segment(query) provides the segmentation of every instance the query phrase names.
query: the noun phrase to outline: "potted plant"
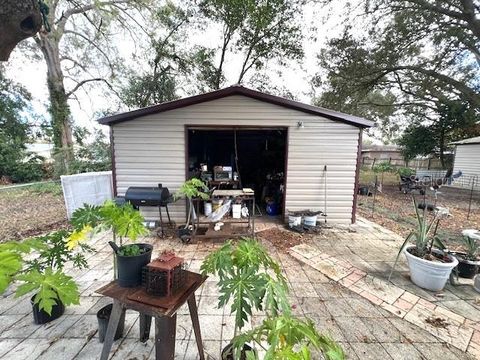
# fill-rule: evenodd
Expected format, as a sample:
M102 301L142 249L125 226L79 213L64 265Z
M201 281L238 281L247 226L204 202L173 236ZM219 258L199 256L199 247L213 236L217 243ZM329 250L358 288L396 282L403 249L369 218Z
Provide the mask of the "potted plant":
M34 322L38 324L44 324L60 317L64 312L66 306L79 303L80 296L77 285L74 280L63 272L64 264L68 261L72 261L74 265L80 268L86 267L87 263L83 253L75 252L68 248L67 244L70 233L64 230L60 230L47 235L27 240L21 243L9 242L0 245L0 291L4 292L10 282L17 281L21 283L15 291L15 296L19 297L35 291L31 299ZM81 250L92 251L85 244ZM32 256L32 260L24 260L28 256Z
M433 291L438 291L442 290L450 276L452 270L458 265L458 260L453 256L443 251L445 247L440 239L436 235L436 231L439 225L441 219L449 215L447 210L443 209L435 209L432 213L430 222L428 219L428 211L426 206L420 211L414 196L413 203L416 215L417 224L417 228L410 233L403 243L398 253L393 267L389 276L390 279L402 251L406 256L410 272L410 276L413 283L422 288ZM407 246L410 240L414 240L415 245ZM434 244L438 247L434 249Z
M141 276L143 267L150 262L153 248L150 244L124 244L124 239L128 238L135 241L139 236L149 233L144 224L144 219L138 211L133 208L130 204L117 205L112 201L107 201L101 206L93 206L85 204L83 208L79 208L73 213L71 221L78 232L84 231L85 228L90 228L94 232L107 230L112 231L113 241L109 242L114 249L115 253L114 262L114 278L119 280L119 286L136 286L141 284ZM102 308L97 313L97 319L99 326L99 341L103 342L106 332L112 309L112 304L108 304ZM125 311L123 311L114 337L115 341L123 336L125 315ZM83 238L79 235L77 242Z
M231 314L235 314L234 336L238 335L249 319L253 310L262 310L271 316L277 316L281 312L290 314L290 307L287 299L288 289L286 280L282 273L279 265L270 257L265 249L256 240L249 238L242 238L236 243L230 240L217 250L208 255L201 267L203 275L210 274L218 276L218 285L220 294L218 307L221 308L231 301ZM241 355L234 358L232 342L222 350L222 360L246 359L246 351L251 348L246 346Z
M316 329L312 321L309 319L302 320L290 315L278 315L280 316L266 318L261 325L254 329L246 332L235 337L232 342L237 354L248 343L254 343L266 352L261 359L268 360L273 360L277 359L288 360L312 360L312 350L317 351L322 353L324 359L329 360L341 360L345 358L342 348L333 340L329 336L321 335ZM254 350L249 350L247 357L248 360L259 360L258 352Z
M193 225L194 220L195 216L195 212L193 202L193 198L199 198L203 200L207 200L211 197L208 192L209 190L205 183L201 180L197 178L193 178L184 182L174 196L175 200L185 197L187 200L187 220L185 225L178 228L177 231L178 236L185 242L189 239L191 234L191 230L190 223Z
M472 279L478 272L480 265L480 259L479 255L480 251L480 246L473 237L466 236L462 236L463 244L466 252L453 252L452 254L456 257L458 261L457 272L459 277Z
M144 218L137 209L136 211L130 203L119 205L112 201L107 201L101 206L91 206L87 205L82 208L76 210L72 215L71 222L77 231L81 231L87 227L95 231L104 230L111 230L114 238L109 243L115 251L114 266L114 277L118 279L119 285L123 287L134 287L141 284L141 275L143 267L150 262L153 247L149 244L124 244L125 240L128 239L135 241L139 236L146 235L148 231L144 224Z

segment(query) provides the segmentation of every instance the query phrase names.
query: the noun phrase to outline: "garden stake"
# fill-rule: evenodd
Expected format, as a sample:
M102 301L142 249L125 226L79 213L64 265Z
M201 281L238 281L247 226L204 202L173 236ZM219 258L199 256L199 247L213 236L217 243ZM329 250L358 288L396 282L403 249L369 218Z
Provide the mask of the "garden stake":
M468 212L467 216L467 220L469 220L470 215L471 211L471 206L473 194L474 187L475 181L475 177L473 177L472 180L472 184L470 193L469 204Z
M324 222L327 223L327 216L325 215L329 214L327 212L327 165L325 165L324 168L324 175L325 181L324 186L325 190L324 199L324 205L325 213Z
M378 181L378 175L375 175L374 190L373 200L372 209L372 219L374 218L375 204L377 191Z

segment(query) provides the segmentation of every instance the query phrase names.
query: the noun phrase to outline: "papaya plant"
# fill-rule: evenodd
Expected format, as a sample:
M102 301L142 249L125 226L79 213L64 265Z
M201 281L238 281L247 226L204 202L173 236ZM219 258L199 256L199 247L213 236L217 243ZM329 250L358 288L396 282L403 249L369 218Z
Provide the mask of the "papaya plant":
M254 310L262 310L273 316L283 313L290 313L291 309L287 301L288 288L286 279L282 273L280 267L270 256L262 245L254 239L248 238L242 238L236 244L231 240L226 242L222 247L208 255L202 264L201 269L202 273L215 275L219 276L218 285L220 294L218 307L221 308L231 301L230 313L235 314L235 323L234 332L235 336L243 328Z
M16 298L31 292L36 291L34 298L34 303L38 305L40 309L50 315L53 307L60 300L66 306L74 304L79 304L80 294L76 283L73 278L64 274L62 270L54 270L50 267L41 272L36 269L16 276L16 280L23 282L16 290Z
M125 238L135 241L140 236L149 234L144 224L145 220L138 210L134 209L130 203L126 203L122 205L118 205L111 200L107 200L102 206L93 206L85 204L83 208L76 209L72 215L71 222L77 233L84 231L86 227L91 229L95 232L109 230L113 232L115 243L117 236L119 239L119 245L122 246Z
M39 249L43 247L36 239L29 239L22 242L11 241L0 244L0 293L3 293L14 279L14 276L22 270L24 263L24 258L34 249Z
M45 235L36 237L20 242L8 242L0 245L0 292L4 292L10 283L15 281L20 283L15 292L15 297L19 297L31 292L36 292L33 301L40 309L51 315L52 307L60 301L66 306L79 303L80 296L78 287L73 278L63 272L64 265L70 261L78 268L84 268L88 265L83 252L93 252L89 246L83 244L77 252L69 248L68 243L71 232L64 230L59 230Z
M232 341L237 355L240 354L245 345L254 343L266 352L261 359L266 360L312 360L312 351L322 352L323 357L327 360L343 360L345 357L343 350L338 343L328 336L320 334L316 329L314 323L309 319L302 320L290 315L280 315L273 317L268 317L263 321L261 325L250 331L248 331L237 336ZM247 360L258 360L260 359L257 351L253 349L245 353Z

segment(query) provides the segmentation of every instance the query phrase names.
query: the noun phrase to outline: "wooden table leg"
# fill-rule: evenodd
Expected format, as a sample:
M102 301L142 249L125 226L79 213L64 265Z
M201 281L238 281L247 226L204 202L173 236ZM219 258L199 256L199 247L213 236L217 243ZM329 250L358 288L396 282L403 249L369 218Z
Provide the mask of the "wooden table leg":
M191 296L187 301L192 322L194 332L198 350L200 360L205 360L203 345L201 335L198 313L196 302L195 294L193 293Z
M149 339L151 326L152 317L144 314L140 313L139 317L140 331L140 340L143 344L144 343Z
M107 329L103 346L100 360L107 360L114 340L114 338L123 309L123 305L118 300L114 300L113 305L112 311L110 317Z
M171 317L165 316L159 317L155 317L155 346L156 360L174 360L175 354L176 321L177 315L175 314Z

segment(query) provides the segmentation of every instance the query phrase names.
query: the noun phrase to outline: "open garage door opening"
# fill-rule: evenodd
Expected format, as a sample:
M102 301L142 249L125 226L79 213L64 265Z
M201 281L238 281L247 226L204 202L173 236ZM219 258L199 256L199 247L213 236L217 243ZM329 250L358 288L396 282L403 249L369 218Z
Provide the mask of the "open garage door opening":
M249 188L255 190L255 199L258 206L256 212L273 216L284 215L284 198L286 182L287 144L288 130L284 128L205 128L187 127L187 163L188 177L198 177L207 182L210 188L222 189Z

